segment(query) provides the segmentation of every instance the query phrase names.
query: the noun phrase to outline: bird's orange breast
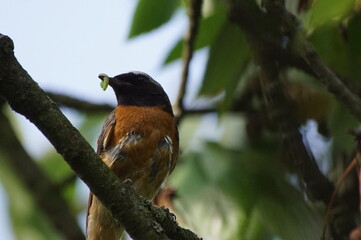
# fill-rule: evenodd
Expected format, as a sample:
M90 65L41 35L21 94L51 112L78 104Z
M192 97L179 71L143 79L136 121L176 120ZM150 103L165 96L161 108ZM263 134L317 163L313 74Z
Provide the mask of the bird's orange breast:
M148 107L126 106L118 106L115 110L115 114L116 122L114 132L116 139L125 136L128 132L132 131L136 131L144 138L148 139L148 144L156 145L158 140L165 135L171 136L172 140L176 140L176 127L174 117L162 110L161 107Z
M144 196L149 198L154 195L159 186L164 180L174 167L178 157L178 140L176 124L173 116L158 107L118 106L115 110L115 123L112 136L110 140L109 145L116 148L122 145L122 158L115 160L113 156L109 156L112 151L103 153L103 159L113 157L112 164L107 163L117 175L123 179L130 179L135 182L134 184L142 194ZM125 144L121 142L131 133L136 134L137 139ZM172 148L161 150L160 145L168 138ZM149 189L140 189L136 186L149 186Z

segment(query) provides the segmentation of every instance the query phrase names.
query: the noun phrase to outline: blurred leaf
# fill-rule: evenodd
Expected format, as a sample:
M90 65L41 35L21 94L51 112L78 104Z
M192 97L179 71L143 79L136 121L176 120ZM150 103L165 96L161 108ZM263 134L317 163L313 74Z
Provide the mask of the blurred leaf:
M177 192L181 195L192 196L197 194L201 190L205 188L203 188L208 182L208 178L201 164L201 158L200 154L196 153L192 153L182 157L183 160L178 164L176 172L172 176L172 182L176 182L177 187L178 185ZM182 168L182 171L178 170Z
M0 179L7 193L9 207L9 211L14 233L16 235L16 239L21 240L40 240L55 239L53 240L61 239L38 208L27 191L19 181L12 169L5 161L0 154Z
M333 150L334 160L340 162L340 157L344 157L346 153L351 153L354 148L354 139L347 131L350 129L356 129L359 125L359 121L353 116L341 105L337 103L330 119L330 125L331 131L333 138Z
M241 227L240 227L238 235L243 237L240 239L255 240L261 240L259 239L266 240L273 240L274 238L270 232L265 226L264 224L263 217L253 213L247 218L247 224Z
M361 26L361 17L354 17L350 22L343 35L338 26L323 26L313 33L310 39L315 46L322 59L334 70L343 77L351 78L353 80L361 81L361 72L358 70L361 66L361 47L359 43L361 39L361 34L359 30Z
M194 115L190 115L183 119L178 127L180 134L181 132L180 143L180 147L182 151L186 151L189 149L193 149L193 151L195 146L198 142L199 144L199 139L195 139L195 133L196 133L202 118L201 116Z
M139 0L137 7L133 16L132 24L128 38L132 38L141 34L148 32L157 28L168 21L172 16L180 2L179 0L171 0L173 1L165 0L151 0L153 1L145 0Z
M283 186L279 186L280 193L283 195L282 198L274 198L269 196L265 196L258 199L255 208L256 212L262 219L265 226L268 226L271 231L282 239L303 240L316 240L320 239L324 219L318 212L308 206L308 204L303 201L303 197L301 194L297 193L295 189L285 183Z
M360 32L361 26L361 15L359 14L350 20L350 21L347 27L347 44L348 48L347 49L350 61L350 65L349 70L350 70L349 75L352 79L353 80L360 82L361 80L361 73L359 70L361 67L361 30Z
M245 38L239 29L229 23L223 24L223 26L210 50L209 57L206 68L201 89L199 93L201 95L209 95L213 96L225 90L225 102L228 103L233 99L233 95L238 83L242 72L245 68L250 59L250 55L247 43Z
M337 72L344 73L348 67L349 60L348 59L347 52L345 51L346 47L344 40L338 29L334 26L325 26L321 28L314 32L310 39L315 46L318 52L321 56L326 62L328 64L332 67L334 67Z
M211 45L218 33L221 27L226 21L225 11L224 8L217 8L214 13L207 17L201 19L199 30L196 37L195 44L195 50L198 50L204 47ZM169 53L164 62L164 65L168 64L180 58L181 58L184 44L184 39L180 39Z
M204 161L199 153L190 153L182 157L182 158L171 178L171 185L177 188L177 193L175 203L175 209L177 216L178 222L183 222L190 228L194 230L205 238L212 237L222 237L222 239L234 239L234 235L237 230L237 226L238 222L244 219L239 219L238 212L234 210L235 208L230 201L215 188L204 168Z
M351 13L353 8L355 4L355 0L341 0L343 1L335 0L315 0L310 9L306 26L307 29L312 30L319 27L327 22L334 21L339 21L345 18L349 14Z
M216 143L208 143L204 153L204 158L207 163L203 165L210 171L210 175L217 186L225 192L229 196L248 214L251 210L256 201L260 196L270 194L277 194L275 178L273 177L280 174L279 170L274 163L276 156L274 150L269 151L264 149L257 149L257 151L252 151L251 149L237 150L230 150L221 146ZM214 171L218 174L212 173Z
M69 165L67 164L59 154L54 151L50 151L47 153L40 159L39 164L40 164L42 168L47 174L54 182L58 182L62 180L73 172Z
M246 130L246 119L242 116L239 114L233 113L227 113L229 114L220 115L219 118L219 123L222 127L222 132L220 136L219 141L220 145L229 149L239 149L239 148L244 146L244 145L247 140L245 132Z
M285 172L278 162L275 148L255 148L251 147L235 151L223 147L216 143L207 143L202 152L196 154L196 158L187 158L182 167L183 181L176 181L180 196L184 198L191 198L193 204L200 197L214 201L221 199L222 195L228 200L233 201L234 205L228 205L227 210L219 210L224 213L229 211L235 213L234 217L238 217L238 236L229 237L228 239L271 239L270 230L276 236L286 239L298 240L317 239L322 228L322 217L306 203L302 194L285 180ZM222 216L228 224L232 224L226 214ZM212 192L218 192L218 197L214 196ZM210 208L209 204L203 203L206 207ZM184 173L187 168L189 173ZM193 208L187 210L193 212ZM213 226L208 226L211 230Z

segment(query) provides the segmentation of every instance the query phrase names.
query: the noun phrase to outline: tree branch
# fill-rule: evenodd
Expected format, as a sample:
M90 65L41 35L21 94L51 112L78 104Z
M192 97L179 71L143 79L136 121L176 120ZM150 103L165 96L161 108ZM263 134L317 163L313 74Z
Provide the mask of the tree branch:
M45 135L64 159L100 200L111 212L115 218L122 224L133 239L199 239L195 234L190 231L179 227L171 214L152 205L137 194L132 187L122 182L100 159L93 149L65 117L54 103L48 97L44 92L31 78L21 66L16 59L13 52L14 47L11 39L3 35L0 35L0 96L7 100L13 110L25 116L38 127L41 132Z
M177 121L178 123L183 116L184 106L184 96L185 96L188 79L190 63L193 56L194 47L195 43L196 35L198 31L199 24L199 20L201 16L202 0L190 0L189 15L189 21L188 30L184 40L183 61L183 68L180 86L175 106L176 108L176 112Z
M358 96L345 85L336 75L320 58L312 45L305 40L303 47L300 52L300 54L310 67L317 76L317 77L324 85L328 87L329 91L333 93L337 98L350 112L352 114L361 122L361 100L359 96Z

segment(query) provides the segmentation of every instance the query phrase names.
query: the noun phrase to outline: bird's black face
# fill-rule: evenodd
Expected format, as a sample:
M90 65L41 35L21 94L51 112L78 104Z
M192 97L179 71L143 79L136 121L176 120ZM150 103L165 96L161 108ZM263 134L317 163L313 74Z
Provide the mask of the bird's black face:
M121 74L109 79L109 84L113 89L117 97L118 105L133 106L153 107L158 106L162 106L165 111L173 115L171 105L168 97L159 83L157 82L148 75L142 72L128 72L130 73ZM99 76L100 79L103 80L104 76Z

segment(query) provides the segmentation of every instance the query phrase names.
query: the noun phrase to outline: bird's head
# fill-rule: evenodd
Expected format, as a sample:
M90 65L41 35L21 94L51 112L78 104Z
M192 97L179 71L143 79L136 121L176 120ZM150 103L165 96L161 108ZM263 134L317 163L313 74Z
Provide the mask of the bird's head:
M100 74L99 77L102 81L109 81L109 84L113 89L117 97L118 105L129 106L154 107L161 107L165 111L173 115L172 108L169 99L167 95L160 84L147 74L142 72L135 71L127 73L121 74L114 77L109 77L105 74Z

